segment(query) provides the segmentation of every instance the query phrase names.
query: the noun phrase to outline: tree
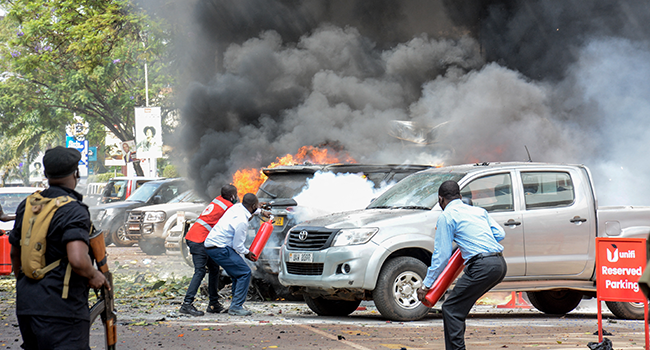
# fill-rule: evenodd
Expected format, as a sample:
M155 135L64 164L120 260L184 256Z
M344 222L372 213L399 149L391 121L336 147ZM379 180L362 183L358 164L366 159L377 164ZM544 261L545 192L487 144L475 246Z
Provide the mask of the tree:
M172 80L166 55L167 33L161 21L150 19L145 12L126 0L0 0L0 5L9 11L0 25L0 40L6 44L0 46L0 71L4 72L0 78L0 128L3 139L15 145L12 160L4 162L5 166L25 156L23 150L43 149L52 146L43 144L42 135L47 135L46 140L63 140L64 126L72 120L73 114L82 115L91 125L90 142L96 144L103 142L104 126L123 141L134 139L134 106L145 106L144 64L148 63L151 103L169 109Z

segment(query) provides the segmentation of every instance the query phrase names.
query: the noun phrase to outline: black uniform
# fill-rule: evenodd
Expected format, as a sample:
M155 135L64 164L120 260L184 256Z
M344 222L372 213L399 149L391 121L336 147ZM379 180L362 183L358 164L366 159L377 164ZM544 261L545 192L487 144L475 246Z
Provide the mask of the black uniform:
M49 272L40 280L34 280L27 277L21 271L18 275L16 287L16 311L24 343L23 349L89 349L89 334L88 279L80 276L72 271L69 283L69 293L67 299L62 298L64 276L68 263L66 246L68 242L80 240L89 245L90 216L87 205L82 202L82 195L71 189L56 186L52 186L41 193L43 197L54 198L66 195L76 200L59 208L55 213L48 229L45 259L47 265L62 258L58 267ZM24 200L17 208L15 225L9 236L10 244L19 248L25 202Z

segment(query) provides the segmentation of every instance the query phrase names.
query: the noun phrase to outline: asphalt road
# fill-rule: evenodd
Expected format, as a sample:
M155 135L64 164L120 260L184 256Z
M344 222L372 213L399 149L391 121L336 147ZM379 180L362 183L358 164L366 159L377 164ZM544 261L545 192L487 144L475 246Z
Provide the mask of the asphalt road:
M166 279L168 289L147 290L147 286L138 289L139 284L135 282L128 286L131 294L119 296L116 305L118 313L118 349L360 349L444 349L444 342L441 316L435 309L423 319L415 322L390 322L382 319L372 302L364 302L359 309L347 317L322 317L314 315L304 303L280 301L248 302L244 305L255 313L250 317L237 317L223 314L195 317L180 315L178 311L185 288L176 289L170 280L179 281L191 275L192 269L185 265L179 255L145 256L137 247L127 248L109 247L109 260L117 278L152 281ZM493 293L488 295L473 309L467 322L466 341L469 349L522 349L526 348L559 349L587 349L587 343L598 341L598 336L593 334L597 329L596 304L595 300L585 300L576 310L564 316L549 316L528 308L498 308L509 296L502 293ZM605 308L604 327L615 349L644 349L643 321L616 320ZM21 341L14 312L13 291L6 287L9 280L5 279L0 290L0 349L19 349ZM91 349L104 349L103 331L98 320L91 329ZM203 296L194 303L198 308L204 309L208 303ZM223 304L229 305L226 297Z

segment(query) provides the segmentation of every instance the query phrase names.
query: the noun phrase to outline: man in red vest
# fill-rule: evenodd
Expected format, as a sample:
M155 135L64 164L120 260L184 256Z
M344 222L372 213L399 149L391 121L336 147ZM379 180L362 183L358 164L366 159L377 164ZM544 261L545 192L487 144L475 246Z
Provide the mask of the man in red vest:
M206 273L206 265L209 273L208 280L209 302L206 312L211 313L221 313L224 309L218 299L218 293L219 265L212 260L207 254L204 246L204 242L208 234L212 228L219 220L228 208L238 201L237 190L234 185L224 185L221 190L221 196L216 197L205 209L187 233L185 238L191 254L194 266L194 274L191 281L185 296L184 301L179 311L180 313L187 314L194 316L201 316L205 313L196 309L192 304L199 287Z

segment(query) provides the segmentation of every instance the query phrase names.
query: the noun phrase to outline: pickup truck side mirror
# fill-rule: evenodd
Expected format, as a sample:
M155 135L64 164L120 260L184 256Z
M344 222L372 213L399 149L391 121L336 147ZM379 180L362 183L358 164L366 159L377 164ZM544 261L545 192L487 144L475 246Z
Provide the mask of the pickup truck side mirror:
M161 204L162 202L162 197L158 195L157 195L153 197L153 204Z

